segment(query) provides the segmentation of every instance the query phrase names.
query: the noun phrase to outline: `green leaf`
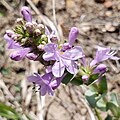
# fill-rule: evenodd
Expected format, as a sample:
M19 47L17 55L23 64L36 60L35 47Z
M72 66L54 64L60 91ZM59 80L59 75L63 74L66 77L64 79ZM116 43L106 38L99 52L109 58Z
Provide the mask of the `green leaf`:
M72 81L70 81L73 85L77 85L78 86L83 84L82 78L79 77L75 77L75 79L74 77Z
M111 98L110 102L107 103L107 110L111 110L111 111L115 117L120 118L120 107L118 102L119 102L115 93L113 93L109 96L111 96Z
M110 102L108 102L107 105L107 110L111 110L111 111L115 117L120 118L120 107L117 107L114 103Z
M100 95L101 94L108 92L107 91L107 81L105 76L103 76L98 85Z
M115 93L112 93L110 94L111 98L111 102L117 106L118 108L119 106L119 102L117 97Z
M73 74L67 73L65 77L63 78L62 83L66 85L68 84L73 77Z
M95 98L99 95L94 91L89 90L87 91L86 91L85 95L88 102L92 108L95 108L96 106L97 99Z
M4 104L5 103L0 103L0 115L7 118L8 119L16 120L20 120L20 118L16 111L12 108L11 107Z
M98 108L102 111L106 111L106 101L105 103L104 98L102 98L98 100L96 104L97 108Z

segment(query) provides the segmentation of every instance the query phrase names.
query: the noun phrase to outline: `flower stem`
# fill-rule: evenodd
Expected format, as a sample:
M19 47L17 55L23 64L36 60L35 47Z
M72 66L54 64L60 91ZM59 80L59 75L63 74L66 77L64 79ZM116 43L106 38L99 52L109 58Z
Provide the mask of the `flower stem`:
M95 112L98 119L98 120L102 120L102 117L100 115L100 113L99 113L97 108L95 108Z

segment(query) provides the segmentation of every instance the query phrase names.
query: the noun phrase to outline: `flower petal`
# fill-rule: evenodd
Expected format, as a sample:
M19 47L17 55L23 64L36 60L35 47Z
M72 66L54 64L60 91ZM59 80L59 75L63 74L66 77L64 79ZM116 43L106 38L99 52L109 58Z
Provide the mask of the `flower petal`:
M63 74L65 70L65 66L61 60L60 61L56 61L53 66L52 68L52 72L55 77L61 77Z
M37 73L34 73L34 75L26 77L28 78L26 79L30 82L35 82L35 84L39 84L41 83L39 82L43 80L41 76Z
M110 52L110 48L108 48L98 47L98 49L96 53L95 59L90 63L90 66L93 66L98 63L106 60L110 58L111 59L115 60L119 60L120 58L114 56L116 53L116 51L114 51Z
M77 74L78 70L77 68L77 64L73 61L67 60L65 61L64 59L64 63L66 68L69 73L73 74Z
M54 43L51 43L47 44L44 48L45 52L52 53L54 53L57 49L58 45Z
M15 42L15 41L6 34L5 33L4 38L7 42L8 44L8 49L13 49L20 48L20 44Z
M43 81L47 84L49 84L51 81L53 76L51 71L50 73L46 73L46 74L42 76Z
M71 50L66 50L62 56L64 58L70 60L76 60L80 58L84 57L82 48L78 46L75 47L70 49Z
M102 74L106 72L106 67L107 69L106 65L102 64L100 64L94 69L93 74L101 73Z
M30 48L21 48L13 52L10 56L11 59L17 61L21 60L30 52Z
M43 59L46 61L55 60L54 53L47 53L43 54Z

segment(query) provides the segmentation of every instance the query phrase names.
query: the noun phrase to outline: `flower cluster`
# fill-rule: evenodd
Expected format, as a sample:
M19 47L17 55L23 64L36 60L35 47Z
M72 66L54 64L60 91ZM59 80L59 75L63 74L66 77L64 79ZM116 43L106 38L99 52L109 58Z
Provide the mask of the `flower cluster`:
M32 16L30 11L29 8L24 6L21 10L21 15L22 13L23 18L18 18L16 21L16 25L14 29L12 30L7 30L5 36L4 34L4 39L7 41L8 45L8 49L13 49L13 51L10 56L11 59L17 61L21 60L26 57L31 60L38 61L39 61L44 65L46 69L45 74L41 76L37 72L33 75L28 77L29 81L39 85L41 95L44 96L47 92L49 95L53 95L54 91L60 84L62 82L65 80L66 76L71 75L72 77L68 81L74 83L74 78L78 78L83 82L81 83L89 84L95 81L95 80L100 79L102 75L106 72L106 65L102 64L97 64L99 63L110 58L111 59L117 60L120 58L113 56L117 53L113 51L111 53L109 48L106 48L98 47L95 58L88 64L86 63L85 56L81 47L79 46L74 46L75 41L79 33L79 32L78 28L74 27L71 28L68 38L68 42L65 42L61 44L56 36L54 31L50 32L48 28L45 25L32 21ZM94 75L98 76L92 80L92 82L90 80Z

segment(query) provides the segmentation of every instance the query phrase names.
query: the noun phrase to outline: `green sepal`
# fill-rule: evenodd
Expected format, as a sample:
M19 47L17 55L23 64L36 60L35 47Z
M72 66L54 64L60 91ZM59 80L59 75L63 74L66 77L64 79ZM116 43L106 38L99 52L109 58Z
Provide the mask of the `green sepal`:
M77 85L78 86L83 84L82 78L80 77L76 77L71 80L73 81L69 81L74 85Z
M92 84L93 82L99 78L99 74L92 74L89 78L87 84L88 85Z
M75 75L68 73L67 73L63 79L62 82L63 84L67 85L73 77Z

